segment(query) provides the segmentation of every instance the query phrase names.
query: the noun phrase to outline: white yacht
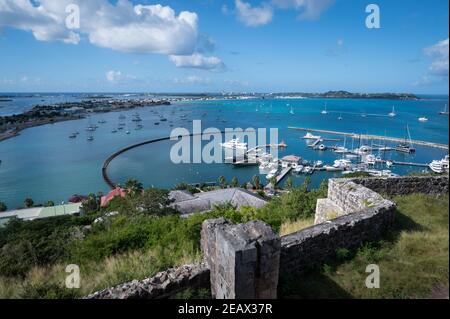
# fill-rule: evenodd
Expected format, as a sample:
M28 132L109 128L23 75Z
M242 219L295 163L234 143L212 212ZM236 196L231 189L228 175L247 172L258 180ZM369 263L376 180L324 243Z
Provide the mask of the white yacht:
M372 150L372 148L370 146L364 145L359 148L354 150L354 154L362 156L365 155L369 154Z
M424 117L420 117L418 120L421 122L427 122L428 120L428 118Z
M326 109L322 110L321 114L325 115L329 113L327 110L327 104L325 104L325 108Z
M443 110L444 111L439 112L440 115L449 115L449 112L447 104L445 104L445 106Z
M335 153L339 153L343 154L344 153L348 153L349 151L346 147L340 146L338 147L334 150Z
M387 160L386 162L386 166L389 168L393 166L394 164L395 163L391 160Z
M317 161L313 164L317 167L322 167L324 163L322 162L324 161L319 160Z
M447 155L441 160L433 160L429 165L429 167L432 171L436 173L440 173L449 172L449 156Z
M299 174L303 171L304 167L303 165L299 165L295 168L294 169L294 173Z
M347 159L337 159L339 160L335 160L333 165L331 165L335 168L342 169L346 169L351 166L351 161Z
M303 139L312 139L316 140L321 139L321 136L316 136L309 132L307 132L305 136L304 135Z
M392 111L387 115L390 117L395 117L397 115L395 111L395 107L393 105Z
M364 156L363 161L365 163L369 165L375 165L377 161L377 159L375 155L371 154L368 154Z
M247 149L247 143L243 143L239 142L239 139L233 139L229 141L224 143L221 143L221 145L223 148L234 149Z
M369 170L371 169L365 171L368 173L369 173L370 176L379 177L398 177L398 175L393 173L389 170Z
M272 169L266 177L266 179L270 180L272 178L276 176L278 172L278 169Z

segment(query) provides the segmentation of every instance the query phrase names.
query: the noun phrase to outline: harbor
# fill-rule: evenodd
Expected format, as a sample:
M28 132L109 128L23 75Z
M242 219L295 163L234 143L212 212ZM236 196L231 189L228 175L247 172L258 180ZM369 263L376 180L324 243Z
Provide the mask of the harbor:
M352 100L328 101L328 115L321 114L325 99L265 99L245 100L215 100L174 102L170 105L157 105L104 113L90 113L85 118L29 128L22 131L20 135L0 143L0 188L2 199L10 208L20 207L25 197L30 195L37 203L52 200L59 202L65 201L73 195L101 191L105 193L118 184L122 184L131 178L140 180L144 185L169 189L180 183L201 185L205 182L217 182L219 176L224 176L228 182L236 177L241 185L251 181L257 175L264 186L270 183L269 177L276 177L279 189L290 179L296 187L301 185L307 177L311 179L311 187L318 187L323 180L344 176L349 173L364 171L369 174L387 175L391 174L404 175L426 171L431 172L430 162L437 161L433 166L439 171L442 166L441 161L448 153L448 147L432 147L415 144L415 153L405 153L394 150L405 139L397 138L394 142L384 141L382 136L371 140L365 139L368 134L387 129L387 136L405 136L405 123L409 123L414 142L424 136L430 136L430 143L420 143L426 145L438 145L448 143L448 118L439 114L447 100L433 102L435 106L427 113L423 113L423 105L430 102L409 100L396 103L396 117L388 118L353 116L344 112L360 113L363 108L370 111L365 101L356 103ZM202 127L212 127L222 131L228 128L275 128L279 130L278 141L257 143L257 149L246 148L247 160L209 165L204 163L178 165L171 162L169 154L174 143L167 139L148 144L144 141L151 141L170 136L172 129L184 128L192 132L192 121L202 119ZM393 101L377 101L373 113L391 112ZM141 145L114 156L107 168L107 179L103 179L102 168L105 160L119 150L126 149L132 145ZM295 156L301 159L296 163L284 164L293 167L284 175L283 159L287 156ZM307 146L318 139L302 139L307 132L321 140L317 149ZM341 132L360 132L363 124L366 135L361 135L361 145L359 145L360 134L337 135ZM365 145L360 151L371 153L376 158L351 153ZM277 159L259 156L278 150ZM425 125L416 120L424 114L429 120ZM328 129L301 131L290 128L324 128ZM336 110L342 111L343 120L339 120ZM251 160L258 153L259 162ZM222 138L221 143L230 142ZM330 131L338 134L325 134ZM17 183L18 177L23 182Z

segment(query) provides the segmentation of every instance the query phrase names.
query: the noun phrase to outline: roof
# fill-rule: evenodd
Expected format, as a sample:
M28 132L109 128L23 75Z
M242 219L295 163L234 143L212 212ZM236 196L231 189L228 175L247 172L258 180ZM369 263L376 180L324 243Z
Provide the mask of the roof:
M101 206L105 206L113 199L118 196L123 197L127 196L126 195L126 193L123 189L119 188L117 188L113 190L106 195L101 197Z
M0 214L0 227L5 225L9 220L13 218L17 218L23 220L31 220L43 218L53 217L66 215L70 215L79 213L81 208L81 203L77 204L72 204L62 205L51 207L37 207L33 208L8 211Z
M290 156L286 156L282 158L282 161L293 162L298 162L300 161L300 157L293 155L288 155Z
M183 214L190 214L198 212L204 212L212 210L215 206L229 203L239 209L244 206L249 206L257 208L263 207L267 202L259 196L247 190L239 188L229 188L200 193L193 195L189 193L191 196L185 200L177 201L171 204L172 207Z
M189 200L195 198L189 191L185 190L176 190L170 192L168 197L170 198L168 199L175 203L184 201Z

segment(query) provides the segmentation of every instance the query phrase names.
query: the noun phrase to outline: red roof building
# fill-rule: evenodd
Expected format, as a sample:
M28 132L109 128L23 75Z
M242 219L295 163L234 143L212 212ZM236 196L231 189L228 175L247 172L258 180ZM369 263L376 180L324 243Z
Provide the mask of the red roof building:
M118 196L123 197L127 196L126 195L126 191L120 188L116 188L110 192L105 196L101 197L101 206L103 207L107 205L113 199Z

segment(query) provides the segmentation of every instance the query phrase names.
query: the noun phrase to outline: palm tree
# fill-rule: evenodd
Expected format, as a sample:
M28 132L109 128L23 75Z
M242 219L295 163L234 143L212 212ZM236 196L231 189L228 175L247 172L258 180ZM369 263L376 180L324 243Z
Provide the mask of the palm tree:
M34 201L30 198L26 198L24 202L25 207L28 208L32 208L34 205Z
M260 180L259 176L255 175L254 177L253 175L252 182L252 183L255 188L256 190L257 188L257 190L261 188Z
M238 187L239 185L239 183L237 177L233 177L231 181L231 187L234 188Z
M52 201L48 201L45 205L45 207L54 207L55 205L56 204Z
M128 179L130 180L126 181L124 188L129 194L134 195L142 193L143 189L143 184L137 180L135 179Z
M270 182L272 185L274 190L275 189L277 188L277 178L276 176L272 176L274 177L270 178Z
M293 179L290 177L289 177L286 182L285 184L285 188L288 190L291 190L294 186Z
M219 182L219 184L222 189L226 188L226 180L224 176L220 176L218 180Z

